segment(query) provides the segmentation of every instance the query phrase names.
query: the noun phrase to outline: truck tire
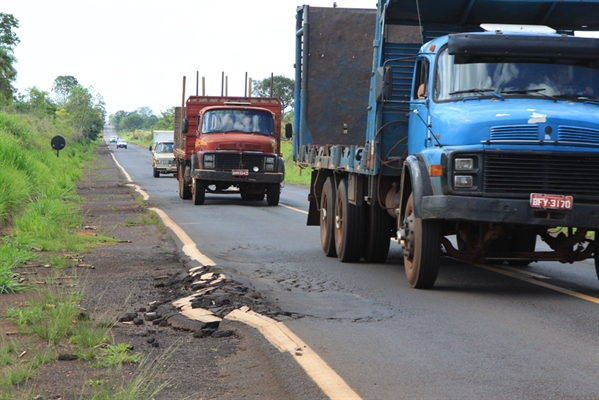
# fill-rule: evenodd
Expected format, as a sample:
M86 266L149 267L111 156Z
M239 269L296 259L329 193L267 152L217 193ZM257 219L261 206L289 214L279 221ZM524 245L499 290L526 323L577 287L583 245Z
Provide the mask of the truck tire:
M204 180L196 179L192 179L192 199L194 205L203 205L205 201L206 183Z
M320 238L322 249L327 257L333 257L337 256L334 237L335 231L334 215L335 215L336 192L333 177L328 177L326 180L322 190L320 202Z
M363 221L362 208L349 203L348 198L347 179L341 179L337 188L335 208L334 214L335 218L334 222L335 226L335 247L338 259L343 262L355 262L359 260L362 254L363 246Z
M386 261L390 247L391 227L390 218L388 213L376 203L364 206L365 218L364 258L367 263L382 263Z
M535 251L537 235L533 232L528 232L524 231L518 233L511 237L509 245L509 252L533 252ZM530 264L531 260L508 260L508 264L512 266L526 267Z
M266 199L267 197L267 204L270 206L277 206L279 202L280 197L281 187L279 183L273 183L268 185L267 190Z
M182 165L179 168L179 177L178 181L179 185L179 192L180 198L184 199L182 200L187 200L191 199L191 190L190 186L185 184L185 167L186 166Z
M414 204L413 195L410 195L406 206L405 217L403 224L404 236L403 240L404 244L403 254L404 256L404 265L406 276L410 285L415 288L422 289L431 288L434 284L438 274L441 256L441 225L440 221L434 220L423 220L414 216Z
M158 178L160 175L158 170L155 166L153 169L153 176L154 178Z

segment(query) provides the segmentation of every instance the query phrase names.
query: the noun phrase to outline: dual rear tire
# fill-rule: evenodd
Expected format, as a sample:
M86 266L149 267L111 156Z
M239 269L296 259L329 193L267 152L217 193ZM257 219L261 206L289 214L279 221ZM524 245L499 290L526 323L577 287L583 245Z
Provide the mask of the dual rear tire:
M334 177L330 176L326 180L321 191L319 218L321 247L327 257L336 257L343 262L354 262L363 257L366 262L382 263L386 260L390 246L391 228L390 218L385 211L377 204L357 206L349 202L348 185L347 179L340 178L338 187L336 186Z
M187 200L191 199L192 196L191 189L190 185L185 184L185 168L187 168L183 165L180 165L178 169L178 179L179 195L183 200Z

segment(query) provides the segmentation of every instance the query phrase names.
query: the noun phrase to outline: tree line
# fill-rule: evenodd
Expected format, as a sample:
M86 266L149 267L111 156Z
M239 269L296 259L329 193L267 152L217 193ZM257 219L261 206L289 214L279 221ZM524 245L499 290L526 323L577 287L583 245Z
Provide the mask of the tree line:
M109 123L114 126L116 131L124 133L129 132L159 130L174 130L174 116L175 108L172 107L160 112L161 116L156 116L149 107L141 107L133 111L126 111L120 110L109 116ZM253 81L253 97L276 97L281 100L283 111L283 124L289 122L293 122L294 90L294 80L283 76L276 76L272 77Z
M15 65L17 61L14 55L14 49L21 41L13 30L19 27L19 22L13 15L0 12L0 110L6 113L27 114L32 114L49 117L66 123L76 130L78 140L94 140L101 134L106 116L104 98L91 87L83 87L74 76L58 76L53 83L52 90L56 97L52 98L51 94L36 87L27 88L24 93L18 93L13 85L17 77L17 72Z
M16 61L13 50L21 42L13 30L19 27L19 22L13 15L0 12L0 111L7 113L24 113L50 117L67 123L75 129L80 140L95 140L100 136L107 118L104 99L92 86L83 87L74 76L66 75L59 76L54 80L51 92L44 91L35 86L24 90L24 93L18 93L13 85L17 78ZM120 132L126 132L160 130L172 130L174 126L174 107L161 111L159 116L154 115L150 108L145 106L132 111L120 110L108 117L108 121ZM294 80L283 76L276 76L253 81L253 97L276 97L281 100L283 108L283 123L292 122L294 102Z

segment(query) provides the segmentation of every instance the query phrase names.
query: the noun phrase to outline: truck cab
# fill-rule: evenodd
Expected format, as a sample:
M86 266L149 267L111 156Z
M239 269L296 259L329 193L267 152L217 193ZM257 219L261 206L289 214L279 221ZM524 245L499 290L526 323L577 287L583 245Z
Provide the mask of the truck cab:
M277 205L280 197L281 185L284 179L284 164L280 151L280 132L281 110L280 100L273 98L243 98L199 97L193 96L188 99L182 134L185 139L176 150L182 188L182 198L191 197L195 205L200 205L204 203L206 193L225 194L239 194L243 200L262 201L266 196L268 205Z
M599 38L593 36L599 29L599 1L490 0L486 1L379 0L377 10L297 8L296 30L296 69L294 158L300 167L312 168L308 225L320 225L321 244L327 257L336 255L343 262L386 260L390 237L396 237L403 249L404 267L410 286L430 289L436 280L442 255L467 261L506 263L520 267L541 259L569 263L593 258L599 276L599 187L593 171L599 170ZM542 239L551 251L536 249L537 238Z

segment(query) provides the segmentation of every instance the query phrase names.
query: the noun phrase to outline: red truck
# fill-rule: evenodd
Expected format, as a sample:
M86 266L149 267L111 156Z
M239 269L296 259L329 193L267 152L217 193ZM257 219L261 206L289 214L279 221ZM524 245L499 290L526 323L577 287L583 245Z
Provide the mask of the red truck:
M260 201L266 196L267 204L271 206L278 205L284 174L284 163L280 149L281 103L278 98L213 96L190 96L187 100L184 108L175 107L175 144L174 155L176 162L180 197L185 200L192 199L195 206L204 204L206 193L227 194L239 194L243 200Z

